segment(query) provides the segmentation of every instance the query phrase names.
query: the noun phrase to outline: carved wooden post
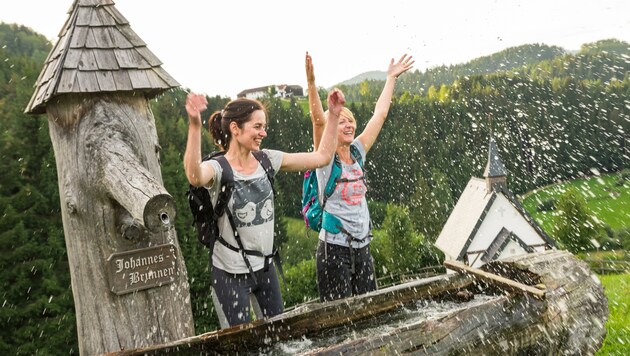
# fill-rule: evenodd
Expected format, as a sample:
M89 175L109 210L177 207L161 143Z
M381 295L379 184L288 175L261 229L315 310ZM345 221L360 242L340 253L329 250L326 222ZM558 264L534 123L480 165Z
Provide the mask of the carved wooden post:
M71 274L80 350L81 354L91 355L157 344L192 336L194 331L186 271L173 224L176 212L174 200L163 187L159 163L159 148L154 119L147 100L179 84L160 67L161 63L131 29L126 19L119 13L111 0L75 0L69 12L69 17L42 70L26 112L35 114L47 112L51 139L55 151L63 222Z

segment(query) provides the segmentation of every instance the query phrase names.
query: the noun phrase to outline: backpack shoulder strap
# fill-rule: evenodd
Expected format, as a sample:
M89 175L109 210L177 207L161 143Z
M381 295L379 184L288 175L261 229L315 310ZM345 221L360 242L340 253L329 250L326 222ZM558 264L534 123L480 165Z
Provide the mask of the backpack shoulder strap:
M363 167L363 159L360 152L358 148L355 144L351 144L350 147L350 151L351 155L355 161L357 161L361 167L362 169Z
M332 195L338 183L338 179L341 175L342 171L342 166L337 154L335 152L334 156L330 176L326 184L324 192L324 198L325 200Z
M272 180L274 176L274 169L268 155L262 150L258 150L260 151L253 151L252 153L254 156L259 162L260 163L267 174L270 180Z
M324 193L324 199L326 199L332 195L337 185L339 177L341 176L342 170L342 163L335 152L333 165L331 171L330 177L326 185ZM354 160L358 162L362 169L363 167L363 159L360 152L358 148L355 144L350 144L350 153ZM364 174L365 177L365 171Z
M228 202L231 195L234 184L233 172L231 167L224 155L220 155L212 158L218 162L222 168L222 172L219 193L215 207L213 212L215 219L222 215L226 208Z
M259 162L263 168L267 176L267 177L271 184L273 193L275 194L274 181L275 171L270 160L268 155L262 150L257 151L253 151L252 153Z

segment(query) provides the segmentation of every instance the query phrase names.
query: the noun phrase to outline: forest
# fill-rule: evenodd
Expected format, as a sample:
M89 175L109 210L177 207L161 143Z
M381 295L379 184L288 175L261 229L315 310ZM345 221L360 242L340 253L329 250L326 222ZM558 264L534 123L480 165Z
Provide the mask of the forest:
M584 44L578 53L568 53L561 48L535 44L516 47L460 65L438 67L402 75L386 124L366 163L369 204L375 231L373 247L378 278L413 273L425 267L440 264L442 256L432 245L469 178L483 176L490 134L495 138L507 169L509 189L517 195L554 183L605 173L616 173L628 180L630 116L630 44L613 39ZM0 181L0 304L0 354L43 354L78 353L72 292L62 224L55 159L48 131L47 115L32 116L23 114L51 45L44 37L21 25L0 24ZM151 102L160 144L161 171L165 186L177 203L176 229L188 271L196 334L216 329L218 325L210 299L207 250L198 242L187 202L188 185L182 165L188 126L184 104L187 88L180 88L164 93ZM288 287L283 298L288 308L317 296L313 247L316 236L305 229L297 231L289 225L300 218L301 173L279 173L276 179L276 212L279 216L276 239L281 254ZM311 149L311 125L305 98L279 99L270 96L262 100L268 110L269 128L263 147L288 151ZM384 82L367 80L355 85L341 85L361 129L369 119ZM604 249L630 249L629 227L614 229L594 224L588 233ZM562 231L548 232L563 246L584 250L592 248L588 241L575 245ZM206 116L222 107L230 98L211 96ZM209 136L204 137L204 153L214 149ZM320 96L325 97L326 90L320 87Z

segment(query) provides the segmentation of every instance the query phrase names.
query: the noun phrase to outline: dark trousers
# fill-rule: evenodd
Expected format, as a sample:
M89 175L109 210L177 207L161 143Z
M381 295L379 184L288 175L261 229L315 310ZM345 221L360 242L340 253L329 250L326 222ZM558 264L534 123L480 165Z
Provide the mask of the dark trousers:
M354 249L324 242L320 240L317 249L316 257L317 259L317 277L320 301L329 301L343 298L366 293L377 289L372 257L371 257L369 245L362 248Z
M283 312L283 305L279 282L274 264L272 262L266 272L264 269L254 272L258 284L255 284L253 279L249 273L243 274L238 274L230 273L214 267L212 271L213 275L213 286L218 300L230 326L245 323L251 321L251 315L250 294L255 296L264 317L269 317L274 316Z

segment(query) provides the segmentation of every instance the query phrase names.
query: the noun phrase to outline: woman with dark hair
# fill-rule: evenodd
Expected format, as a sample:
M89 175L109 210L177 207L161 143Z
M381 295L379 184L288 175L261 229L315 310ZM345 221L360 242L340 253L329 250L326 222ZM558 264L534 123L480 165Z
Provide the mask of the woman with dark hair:
M329 105L329 112L324 113L315 82L314 68L311 57L307 52L305 62L308 87L308 94L313 130L313 139L315 150L323 143L322 136L325 126L328 131L331 125L336 125L338 138L335 156L324 167L316 170L318 182L319 201L324 203L322 228L319 234L319 242L316 254L318 288L321 301L328 301L365 293L377 288L370 248L370 244L372 236L370 218L366 197L367 188L363 169L367 154L375 142L385 122L390 106L397 77L411 68L414 62L411 56L404 55L396 62L391 58L385 84L375 106L374 113L359 136L355 137L357 123L352 112L345 107L341 108L340 119L336 119ZM324 192L335 163L342 169L331 196L324 197ZM326 124L326 118L335 120Z
M224 156L233 172L234 185L230 199L227 204L228 210L218 219L219 233L224 242L214 244L212 277L215 293L230 326L250 321L250 294L255 296L264 317L271 317L284 311L275 265L268 257L272 255L274 234L274 204L272 188L266 172L253 153L261 149L261 144L266 135L267 121L265 107L256 100L240 98L228 103L223 110L213 113L210 118L210 130L216 144L221 145L225 152ZM207 107L206 96L190 93L186 101L186 108L189 118L188 138L184 158L185 173L191 185L198 187L206 186L215 205L221 186L222 167L217 160L201 160L201 114ZM326 128L319 148L313 152L289 153L268 149L262 150L270 160L273 171L303 171L324 166L332 159L337 139L336 128L345 100L342 91L332 90L327 98L330 111L328 120L330 124ZM253 254L244 254L244 250L258 252Z

